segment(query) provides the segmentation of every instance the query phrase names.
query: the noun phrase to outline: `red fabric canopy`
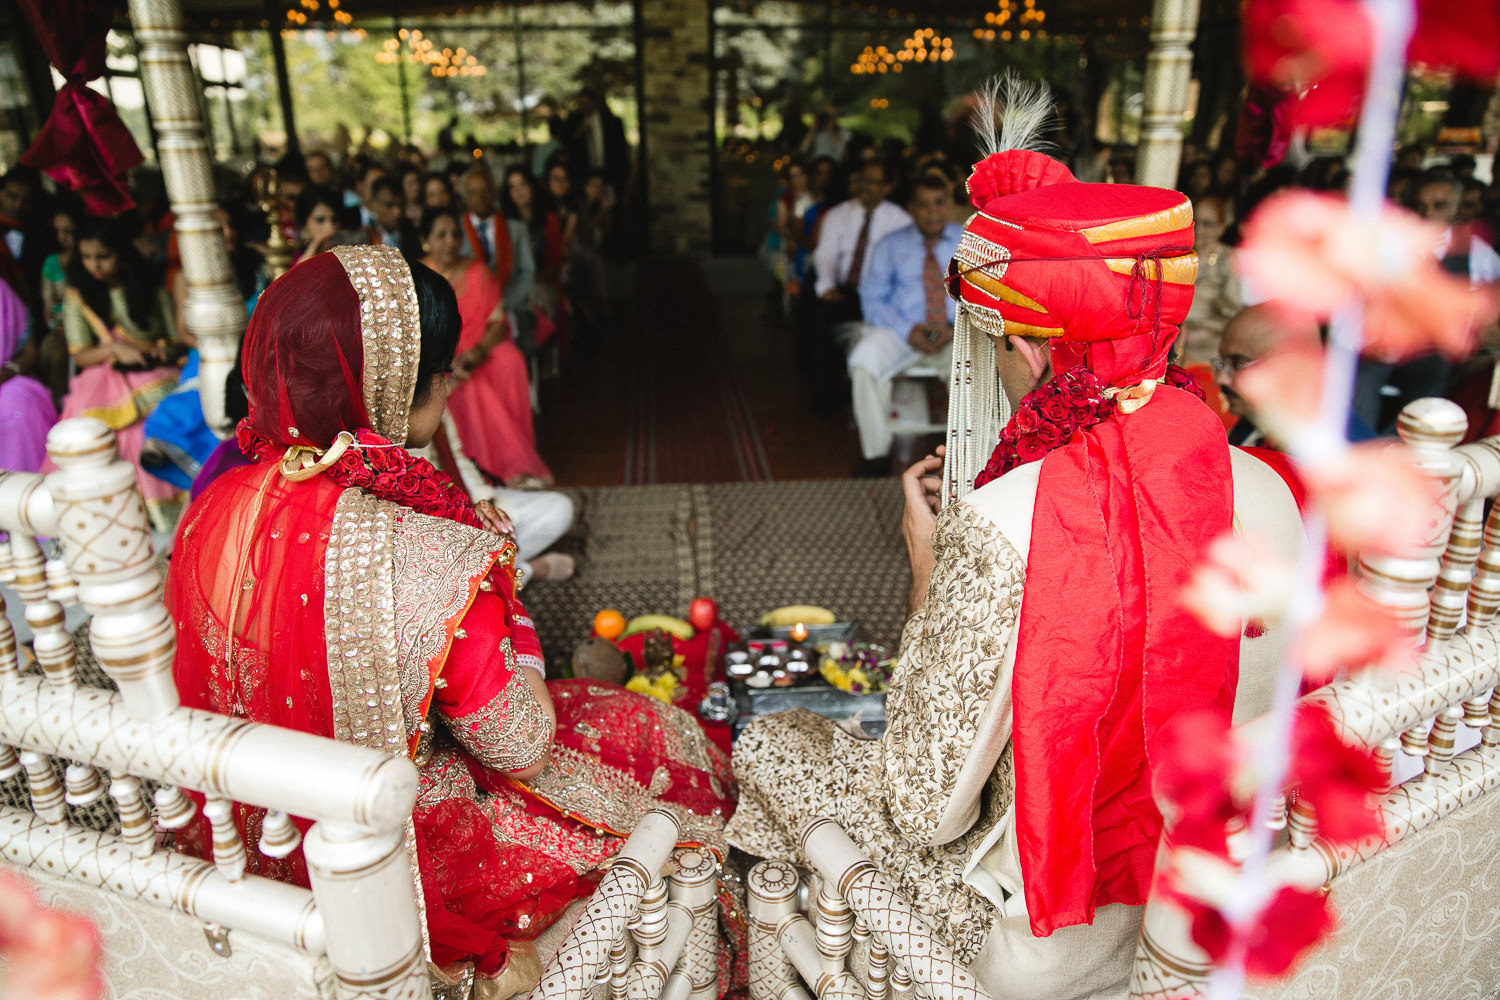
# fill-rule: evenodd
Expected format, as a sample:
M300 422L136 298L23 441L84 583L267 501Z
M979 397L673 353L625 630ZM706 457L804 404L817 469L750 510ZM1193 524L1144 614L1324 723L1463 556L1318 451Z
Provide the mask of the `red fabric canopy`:
M102 75L105 67L106 39L117 7L113 0L17 0L46 56L67 80L56 96L53 110L33 144L21 158L24 164L46 172L53 180L80 195L88 212L104 217L134 207L127 182L127 171L144 161L140 150L109 100L88 87L88 82Z

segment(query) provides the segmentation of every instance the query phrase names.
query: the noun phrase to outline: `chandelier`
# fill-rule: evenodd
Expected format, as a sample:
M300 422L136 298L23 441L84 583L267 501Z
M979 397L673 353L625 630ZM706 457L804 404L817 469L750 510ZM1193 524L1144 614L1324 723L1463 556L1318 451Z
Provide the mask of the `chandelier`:
M941 35L933 27L915 30L911 37L903 40L900 50L892 50L885 46L866 46L850 67L850 72L856 75L884 74L890 72L901 73L907 63L947 62L954 58L952 39Z
M409 64L422 64L428 66L432 76L440 78L465 77L483 77L488 69L463 47L438 49L432 40L424 37L421 29L400 29L397 37L384 39L381 51L374 56L377 62L390 65L403 61Z
M341 0L298 0L298 6L288 8L285 13L286 27L301 27L308 24L310 16L317 16L320 10L325 7L330 14L333 22L346 28L352 24L353 16L341 8Z
M1042 26L1046 19L1046 12L1039 8L1036 0L997 0L997 9L986 13L983 20L988 27L974 29L973 36L976 40L993 41L998 37L1002 42L1017 39L1024 41L1033 37L1046 38L1046 33Z

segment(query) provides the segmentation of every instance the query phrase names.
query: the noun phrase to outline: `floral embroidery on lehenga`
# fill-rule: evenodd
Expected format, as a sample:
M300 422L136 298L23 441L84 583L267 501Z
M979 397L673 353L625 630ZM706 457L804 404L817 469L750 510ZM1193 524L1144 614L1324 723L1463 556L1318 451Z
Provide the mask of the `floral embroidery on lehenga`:
M1025 563L998 529L968 504L956 504L939 515L933 541L937 562L924 610L908 621L887 707L889 730L880 741L857 737L831 721L800 709L759 719L740 736L733 760L742 798L725 834L732 844L756 856L805 863L797 846L800 829L816 817L833 817L964 961L974 958L982 948L996 913L990 903L962 881L965 864L1013 801L1014 785L1008 743L976 794L977 821L960 837L942 846L925 844L946 809L966 806L952 801L964 760L983 738L979 726L996 690L1020 608Z
M491 701L472 713L450 718L447 725L454 738L483 766L502 772L522 770L536 763L547 753L552 741L552 722L538 702L522 672L517 671Z

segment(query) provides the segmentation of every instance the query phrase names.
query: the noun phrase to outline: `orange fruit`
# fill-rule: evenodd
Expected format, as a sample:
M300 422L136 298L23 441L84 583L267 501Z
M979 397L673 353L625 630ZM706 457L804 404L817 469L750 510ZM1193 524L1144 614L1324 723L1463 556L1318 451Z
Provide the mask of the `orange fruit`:
M614 609L604 609L597 613L593 621L593 630L596 635L608 640L613 640L623 633L627 625L626 619L620 612Z

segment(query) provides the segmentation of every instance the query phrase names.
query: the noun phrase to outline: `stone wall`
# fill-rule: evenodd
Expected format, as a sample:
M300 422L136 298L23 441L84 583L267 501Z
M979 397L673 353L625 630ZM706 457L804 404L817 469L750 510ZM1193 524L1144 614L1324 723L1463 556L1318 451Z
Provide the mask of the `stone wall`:
M646 155L650 203L649 231L653 250L660 252L707 254L711 245L709 25L708 0L642 0Z

